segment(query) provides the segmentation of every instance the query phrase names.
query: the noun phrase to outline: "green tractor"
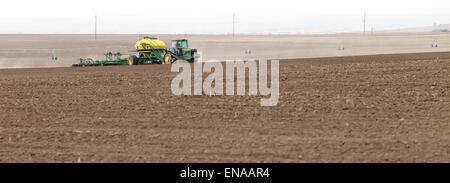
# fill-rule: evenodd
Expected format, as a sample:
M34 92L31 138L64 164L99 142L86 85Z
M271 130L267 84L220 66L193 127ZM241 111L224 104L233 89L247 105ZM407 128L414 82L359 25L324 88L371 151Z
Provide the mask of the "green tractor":
M171 56L175 58L171 60L171 63L175 62L177 60L184 60L190 62L194 62L197 57L198 59L197 49L189 48L188 44L188 40L184 39L180 39L178 40L172 40L172 47L167 51L169 52Z
M156 64L171 64L179 60L184 60L190 62L194 62L201 56L197 53L197 49L189 48L188 45L188 41L185 39L176 40L172 40L172 47L169 49L167 49L165 43L155 38L150 37L146 37L136 43L135 48L138 53L137 55L132 54L127 58L122 58L122 54L118 53L108 53L104 55L108 58L105 60L94 60L89 58L85 59L80 59L80 64L73 64L74 67L85 66L95 66L118 65L133 65Z

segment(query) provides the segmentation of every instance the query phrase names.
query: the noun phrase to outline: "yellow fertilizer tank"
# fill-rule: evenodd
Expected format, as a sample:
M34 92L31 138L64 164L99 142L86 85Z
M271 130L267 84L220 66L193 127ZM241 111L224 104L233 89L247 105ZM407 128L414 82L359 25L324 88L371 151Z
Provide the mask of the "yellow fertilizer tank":
M135 46L137 52L138 51L142 51L157 50L165 50L166 48L166 46L164 42L160 40L156 39L158 38L145 37L145 38L137 42Z

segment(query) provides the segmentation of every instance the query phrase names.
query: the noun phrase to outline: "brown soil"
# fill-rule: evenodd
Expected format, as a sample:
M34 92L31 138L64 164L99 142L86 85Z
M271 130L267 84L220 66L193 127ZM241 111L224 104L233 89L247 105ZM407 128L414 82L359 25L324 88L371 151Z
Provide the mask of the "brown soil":
M190 96L178 97L171 94L170 83L176 73L171 73L169 65L127 66L78 68L22 69L0 70L0 162L244 162L450 162L450 52L444 53L428 53L285 60L280 62L280 101L277 107L259 107L260 97L240 96Z

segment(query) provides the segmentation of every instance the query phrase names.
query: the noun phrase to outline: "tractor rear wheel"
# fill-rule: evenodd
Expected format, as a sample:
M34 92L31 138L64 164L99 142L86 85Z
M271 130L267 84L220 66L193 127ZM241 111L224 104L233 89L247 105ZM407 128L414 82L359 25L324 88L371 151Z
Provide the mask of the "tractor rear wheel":
M128 65L136 65L138 63L138 59L137 56L133 55L131 55L128 60Z

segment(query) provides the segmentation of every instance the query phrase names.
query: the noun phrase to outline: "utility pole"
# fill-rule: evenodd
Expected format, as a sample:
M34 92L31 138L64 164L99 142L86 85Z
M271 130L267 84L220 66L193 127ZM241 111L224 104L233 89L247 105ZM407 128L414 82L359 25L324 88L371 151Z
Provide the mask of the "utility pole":
M233 13L233 33L232 34L234 38L235 35L235 13Z
M97 14L95 14L95 19L94 17L95 21L95 31L94 32L95 36L95 40L97 40Z
M365 36L366 32L366 12L364 12L364 18L363 27L364 25L363 29L363 33Z

